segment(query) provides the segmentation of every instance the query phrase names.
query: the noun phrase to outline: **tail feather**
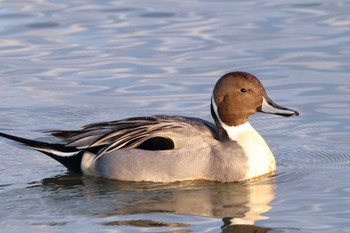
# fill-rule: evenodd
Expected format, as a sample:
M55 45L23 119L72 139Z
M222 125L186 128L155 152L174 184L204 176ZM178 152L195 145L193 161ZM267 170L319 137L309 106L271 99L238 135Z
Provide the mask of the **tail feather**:
M82 157L84 152L79 150L74 147L68 147L63 144L54 143L50 143L33 140L28 139L15 136L0 132L0 136L20 143L30 147L49 156L59 162L63 165L69 170L74 172L81 173L81 163Z

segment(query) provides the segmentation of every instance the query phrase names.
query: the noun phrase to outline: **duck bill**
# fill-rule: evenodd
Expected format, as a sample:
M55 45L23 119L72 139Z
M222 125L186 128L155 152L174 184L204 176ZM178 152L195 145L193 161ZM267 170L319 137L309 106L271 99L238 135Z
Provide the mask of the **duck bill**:
M263 96L263 98L262 105L256 110L259 112L265 113L278 115L287 117L292 116L298 116L299 114L297 111L283 107L280 106L276 104L270 99L267 97Z

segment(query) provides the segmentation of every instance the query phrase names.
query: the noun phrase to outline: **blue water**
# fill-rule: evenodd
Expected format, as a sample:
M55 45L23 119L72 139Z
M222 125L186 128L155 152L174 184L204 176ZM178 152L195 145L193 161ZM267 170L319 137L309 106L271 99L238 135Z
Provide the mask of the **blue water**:
M209 101L213 85L220 76L229 71L240 70L252 73L260 79L272 99L280 105L296 109L301 113L299 117L288 118L266 115L254 115L250 121L264 137L275 154L278 170L275 176L254 182L241 184L225 184L199 181L168 184L122 182L70 174L59 164L43 155L0 139L0 230L7 233L38 232L301 232L350 232L350 127L349 123L350 105L350 21L348 1L206 1L202 0L184 1L124 1L68 1L28 0L23 1L1 1L0 9L0 130L35 139L53 140L40 132L52 129L75 129L89 123L150 114L174 114L200 117L211 121Z

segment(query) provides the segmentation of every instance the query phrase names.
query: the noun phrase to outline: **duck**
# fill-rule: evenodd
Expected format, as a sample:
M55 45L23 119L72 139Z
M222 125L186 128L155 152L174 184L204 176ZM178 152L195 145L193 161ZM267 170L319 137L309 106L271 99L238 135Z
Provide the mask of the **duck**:
M274 156L266 142L248 121L248 117L258 112L288 117L300 115L297 111L277 105L268 96L261 82L252 74L241 71L234 71L223 75L215 84L210 101L210 110L214 123L199 118L175 115L155 115L140 117L133 117L106 122L95 123L83 126L77 130L54 130L45 132L61 140L54 143L28 139L1 132L0 136L21 143L54 159L66 167L69 171L83 175L99 177L123 181L146 182L171 182L201 180L220 182L242 182L252 180L266 175L273 174L276 170L276 164Z

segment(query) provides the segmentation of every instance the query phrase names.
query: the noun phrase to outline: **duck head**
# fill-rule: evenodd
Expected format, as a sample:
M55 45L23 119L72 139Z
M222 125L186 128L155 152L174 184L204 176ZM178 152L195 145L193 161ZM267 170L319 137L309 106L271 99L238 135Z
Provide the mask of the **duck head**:
M289 117L290 116L298 116L299 114L297 111L280 106L274 103L268 96L262 84L255 76L245 72L237 72L227 73L218 80L214 88L211 103L211 112L218 128L224 124L229 127L234 126L238 126L248 122L248 118L249 116L258 112L272 114Z

